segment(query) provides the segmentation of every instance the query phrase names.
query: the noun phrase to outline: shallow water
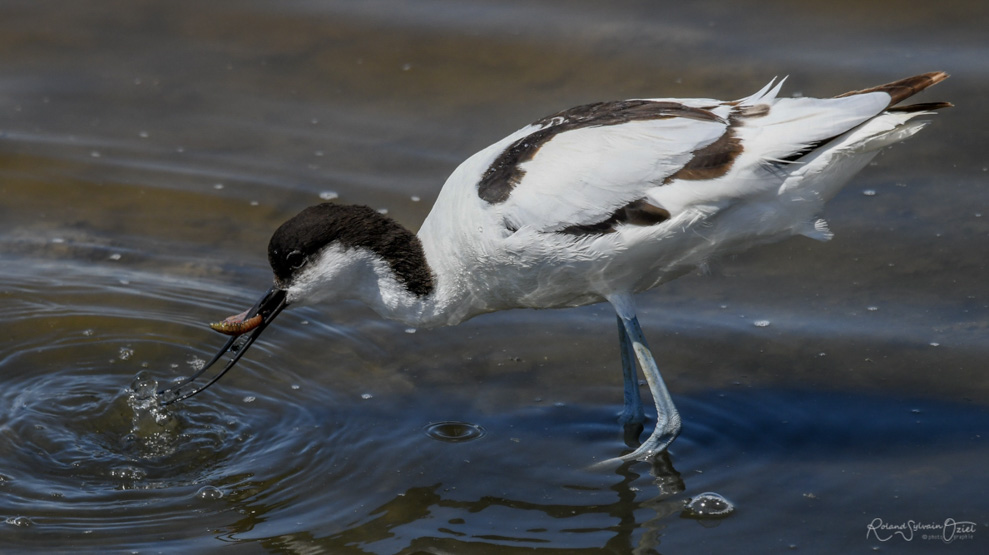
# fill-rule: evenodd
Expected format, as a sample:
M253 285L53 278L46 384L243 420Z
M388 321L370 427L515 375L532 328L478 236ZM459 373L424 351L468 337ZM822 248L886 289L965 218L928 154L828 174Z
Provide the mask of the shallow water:
M989 71L985 6L974 2L923 4L831 2L826 5L692 3L675 9L648 2L212 2L13 2L0 5L0 338L0 551L206 552L235 544L238 551L302 553L733 552L985 552L989 543L989 374L989 300L985 256L989 232L984 87ZM744 96L776 75L791 75L785 92L825 96L934 69L954 75L923 98L956 103L919 136L886 152L831 203L827 216L837 237L827 244L797 239L740 255L639 297L641 321L686 424L669 454L654 463L589 468L626 450L616 418L621 406L621 381L614 318L607 307L492 314L449 329L409 330L354 304L288 310L220 384L182 404L159 410L135 398L133 387L187 376L223 342L203 324L249 307L271 282L264 247L273 228L300 209L327 198L379 207L413 229L421 223L447 174L470 153L539 117L583 102L641 96ZM940 529L907 537L868 525L970 521L975 527L946 545ZM717 515L718 500L720 494L734 509Z

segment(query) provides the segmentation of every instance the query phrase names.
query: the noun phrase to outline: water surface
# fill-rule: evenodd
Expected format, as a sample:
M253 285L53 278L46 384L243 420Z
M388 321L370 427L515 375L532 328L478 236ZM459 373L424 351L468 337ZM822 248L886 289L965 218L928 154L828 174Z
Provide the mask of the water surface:
M989 384L985 245L989 237L984 87L989 69L980 2L787 4L659 6L651 2L148 2L6 2L0 9L0 377L0 542L3 552L207 552L232 545L247 553L413 553L984 552L989 544ZM183 404L156 411L136 400L131 386L187 376L223 343L204 324L249 307L270 284L264 249L273 228L304 207L328 199L380 208L413 230L422 222L448 173L468 155L529 122L569 106L592 101L648 96L744 97L775 76L790 75L785 93L826 96L936 69L954 74L923 98L956 103L917 137L886 152L829 205L827 216L837 237L826 245L799 239L745 253L640 297L640 317L686 425L668 454L654 462L590 468L627 450L615 419L622 406L615 318L605 306L492 314L449 329L410 330L354 304L288 310L220 384ZM877 518L886 524L972 522L976 530L951 541L868 532ZM704 493L719 494L734 507L729 515L697 514Z

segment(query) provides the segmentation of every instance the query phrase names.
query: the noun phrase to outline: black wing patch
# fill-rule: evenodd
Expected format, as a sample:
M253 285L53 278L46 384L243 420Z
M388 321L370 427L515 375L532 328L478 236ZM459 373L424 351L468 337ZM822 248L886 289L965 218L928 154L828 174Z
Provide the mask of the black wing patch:
M614 232L619 224L628 224L642 226L656 225L670 219L670 214L667 210L651 204L644 199L638 199L618 209L608 218L599 222L591 224L579 224L571 225L559 230L559 233L571 235L583 235L604 234Z

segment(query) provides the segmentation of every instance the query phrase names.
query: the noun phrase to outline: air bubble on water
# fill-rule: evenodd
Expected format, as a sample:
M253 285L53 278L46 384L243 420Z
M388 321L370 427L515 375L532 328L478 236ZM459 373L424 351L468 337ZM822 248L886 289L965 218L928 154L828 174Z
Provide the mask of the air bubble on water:
M360 395L363 400L368 400L373 398L373 395L370 393L364 393Z
M408 334L415 334L417 330L415 329L417 328L407 328L403 331Z
M862 191L862 194L866 196L875 196L877 192L873 189L866 189Z
M770 326L770 321L768 320L757 320L753 322L753 325L757 327L766 327Z
M107 257L111 260L117 261L121 259L122 258L122 254L118 253L114 253Z
M868 311L873 312L877 311L880 309L876 306L868 306L867 309Z
M251 403L255 401L256 401L256 396L246 396L241 400L245 403Z
M332 200L336 199L340 196L336 191L327 190L319 193L319 198L323 200Z
M205 366L206 361L201 358L193 356L193 357L186 361L186 364L192 368L193 370L197 371L201 369Z
M422 199L420 197L416 195L413 195L410 197L412 202L418 202Z
M133 356L134 352L132 348L126 347L121 347L118 352L118 356L119 360L129 360Z
M705 492L696 496L687 503L681 515L682 518L688 518L701 520L716 519L722 519L731 515L735 509L733 504L718 493L710 492Z
M6 524L20 527L25 527L32 526L34 523L30 518L22 516L16 517L8 517L4 520Z
M298 390L302 387L301 386L297 384L293 384L290 386L292 390Z
M93 336L95 332L94 331L93 329L84 329L82 333L84 336L89 337Z
M212 500L221 499L224 495L223 491L215 486L208 485L204 486L197 491L196 496L201 499L208 500Z
M222 183L216 183L212 186L216 190L221 190L224 188L224 184Z

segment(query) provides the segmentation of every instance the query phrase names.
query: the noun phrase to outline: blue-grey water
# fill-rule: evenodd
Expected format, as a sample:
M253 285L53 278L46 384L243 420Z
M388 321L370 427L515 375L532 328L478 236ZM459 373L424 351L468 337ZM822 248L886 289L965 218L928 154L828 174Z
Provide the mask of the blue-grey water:
M7 0L0 9L0 552L271 553L985 553L989 548L989 286L986 259L989 236L988 8L981 2L694 3L553 1L49 1ZM828 206L833 241L794 240L744 253L639 297L640 319L686 424L667 455L653 462L589 468L626 450L617 421L622 391L614 316L606 305L561 311L517 311L483 316L455 328L411 331L354 303L288 310L228 376L204 394L163 410L150 410L132 389L188 375L223 343L205 324L248 308L271 283L264 249L273 228L305 206L329 199L379 208L414 230L422 222L448 173L465 157L534 119L585 102L647 96L741 98L777 76L790 76L783 94L827 96L937 69L953 75L921 98L955 102L918 136L885 152Z

